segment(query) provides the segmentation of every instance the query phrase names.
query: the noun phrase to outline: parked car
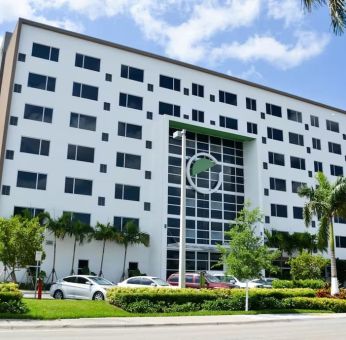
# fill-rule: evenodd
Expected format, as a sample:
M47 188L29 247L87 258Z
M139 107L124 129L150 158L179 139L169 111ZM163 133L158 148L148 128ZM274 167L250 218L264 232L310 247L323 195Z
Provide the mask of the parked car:
M208 271L207 273L217 278L222 282L224 282L229 283L232 287L237 288L246 288L246 283L245 281L241 281L235 277L233 276L227 275L223 272L221 271ZM251 288L263 288L263 283L257 282L254 281L256 280L252 280L248 282L248 287Z
M259 279L255 279L250 282L253 282L259 284L261 284L263 288L272 288L272 282L276 279L274 278L261 278Z
M104 300L105 298L107 289L115 286L113 283L101 277L86 275L72 275L59 280L51 285L50 290L50 295L56 299L81 299Z
M185 276L185 287L188 288L194 288L198 289L201 288L201 284L200 279L201 279L201 275L203 275L205 283L205 287L204 288L214 289L223 288L231 288L230 284L225 282L221 282L218 278L208 274L209 273L205 273L201 272L203 273L186 273ZM168 283L174 286L178 286L179 277L179 273L174 273L169 276L167 280Z
M157 277L151 276L135 276L127 279L117 284L117 286L121 287L125 287L140 288L140 287L145 288L151 288L149 287L156 288L171 288L170 284L163 280Z

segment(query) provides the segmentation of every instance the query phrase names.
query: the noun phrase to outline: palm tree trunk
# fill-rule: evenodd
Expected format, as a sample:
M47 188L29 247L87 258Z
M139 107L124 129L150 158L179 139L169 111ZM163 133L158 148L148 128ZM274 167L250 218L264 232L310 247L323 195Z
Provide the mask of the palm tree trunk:
M127 245L123 246L125 247L124 257L123 268L121 279L121 281L123 281L125 277L125 267L126 263L127 251Z
M100 267L99 276L103 275L102 269L103 267L103 262L104 256L105 246L106 240L104 240L103 244L103 248L101 262Z
M334 236L333 219L333 215L330 219L329 228L329 238L330 248L331 268L331 295L333 296L340 293L339 292L338 282L337 275L336 263L335 248L335 240Z
M76 247L76 243L77 241L75 237L74 244L73 252L72 263L70 275L73 275L74 273L74 268L73 270L74 266L75 253Z
M56 254L56 246L57 238L55 233L54 236L54 243L53 258L52 275L51 280L51 284L53 284L54 280L55 270Z

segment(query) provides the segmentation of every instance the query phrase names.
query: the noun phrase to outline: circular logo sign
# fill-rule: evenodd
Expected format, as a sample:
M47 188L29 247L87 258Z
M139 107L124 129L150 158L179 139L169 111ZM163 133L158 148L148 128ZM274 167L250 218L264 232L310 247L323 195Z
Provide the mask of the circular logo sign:
M187 178L189 183L194 190L202 194L211 194L217 191L220 187L222 183L222 172L218 172L218 180L215 186L212 188L210 183L209 188L204 188L198 187L193 178L194 177L203 172L208 171L218 164L217 159L211 155L207 153L198 153L189 159L187 166ZM210 177L208 182L211 182Z

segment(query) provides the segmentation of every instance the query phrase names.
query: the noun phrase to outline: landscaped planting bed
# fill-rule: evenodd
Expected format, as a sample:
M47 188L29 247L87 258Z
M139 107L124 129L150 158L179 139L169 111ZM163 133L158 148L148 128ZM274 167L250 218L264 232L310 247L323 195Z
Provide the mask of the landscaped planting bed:
M22 294L19 290L17 285L13 283L0 283L0 313L15 313L13 314L24 313L26 310L26 308L22 301Z

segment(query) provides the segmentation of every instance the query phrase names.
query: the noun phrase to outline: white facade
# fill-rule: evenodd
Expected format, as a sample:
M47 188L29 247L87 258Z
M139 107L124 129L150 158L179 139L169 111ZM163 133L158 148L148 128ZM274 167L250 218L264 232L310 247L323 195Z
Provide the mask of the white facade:
M314 184L314 161L322 162L324 171L333 181L337 178L331 175L330 164L344 167L345 155L346 112L317 103L178 62L20 19L19 30L12 35L19 38L13 66L13 78L9 86L21 85L21 91L12 93L6 107L0 107L0 114L10 116L4 128L3 152L2 193L0 201L0 215L8 217L14 213L14 207L23 207L44 209L57 218L65 211L90 214L90 224L113 222L114 216L139 219L140 230L150 234L150 247L136 246L129 248L127 262L137 262L141 272L166 278L174 259L167 266L167 248L176 254L178 241L167 244L169 218L178 219L180 215L168 214L168 187L180 187L168 180L169 156L179 158L178 154L169 154L169 127L183 127L192 132L242 141L243 164L228 166L244 170L244 192L220 190L220 194L243 197L262 209L267 219L264 227L291 232L305 232L304 220L293 217L293 207L302 207L304 202L292 189L291 181ZM195 269L210 269L209 253L216 253L211 230L203 232L198 226L196 231L189 233L195 237L194 244L188 242L187 250L196 255ZM121 274L124 249L117 244L107 244L103 273L109 279L117 281ZM89 269L98 273L101 257L101 242L93 241L77 247L74 270L78 271L78 260L88 260ZM71 268L73 241L67 237L57 243L57 261L56 270L59 277L67 275ZM17 187L18 171L47 174L46 190ZM49 156L20 152L22 136L50 141ZM65 177L92 180L92 195L65 193ZM53 109L52 123L24 118L25 103ZM30 72L56 78L55 91L48 91L27 86ZM90 162L67 159L68 144L94 148L94 161ZM69 126L72 112L96 117L96 132ZM115 183L140 187L139 201L115 199ZM58 61L47 60L32 55L33 42L60 49ZM72 96L73 82L98 87L98 100L93 100ZM141 156L140 170L116 166L118 152ZM100 71L95 71L75 66L76 53L100 59ZM142 126L141 139L119 136L118 122ZM120 93L141 97L143 101L142 110L119 106ZM121 77L121 64L144 70L144 82ZM159 114L159 102L174 104L180 107L180 117ZM180 80L180 91L160 87L160 74ZM186 217L204 222L211 227L211 222L223 224L221 234L229 218L212 218L209 211L209 217ZM219 102L219 90L237 95L237 106ZM45 246L47 256L42 268L49 274L51 268L53 247L49 241ZM269 164L268 152L284 154L285 166ZM272 203L287 206L287 217L272 217ZM237 129L221 128L219 115L237 120ZM286 180L286 191L270 190L270 178ZM266 103L281 106L282 118L266 113ZM291 168L290 156L299 157L305 160L305 170ZM268 138L268 127L282 130L283 142ZM289 132L303 135L304 146L289 143ZM301 112L302 122L287 119L287 109ZM192 95L192 83L203 85L204 97ZM192 121L192 110L204 111L204 122ZM346 236L345 224L335 223L335 236ZM327 131L326 120L338 123L339 132ZM340 144L341 154L329 152L328 142ZM246 98L256 99L256 110L246 109ZM337 247L336 256L346 260L346 248ZM257 134L248 132L248 122L257 124ZM313 149L312 138L320 139L321 150ZM319 118L319 128L311 125L311 115ZM224 205L210 202L208 206L223 210ZM14 151L13 159L5 159L6 150ZM100 164L107 164L107 173L100 172ZM98 205L98 197L105 198L105 206ZM17 125L11 125L11 116L18 117ZM25 62L18 60L18 53L25 54ZM105 81L105 74L112 74L112 81ZM102 133L108 133L108 141L102 141ZM145 179L145 171L151 171L151 179ZM104 110L104 103L110 103L110 110ZM150 211L144 209L144 203L150 203ZM192 198L190 205L200 203ZM153 91L148 91L148 84L153 85ZM148 148L147 141L152 142L152 149ZM148 119L148 112L152 112L152 119ZM213 235L217 238L221 235L216 231ZM189 95L184 94L184 89L189 89ZM215 101L211 101L210 95L215 95ZM47 241L53 237L47 233ZM7 95L3 90L1 96Z

